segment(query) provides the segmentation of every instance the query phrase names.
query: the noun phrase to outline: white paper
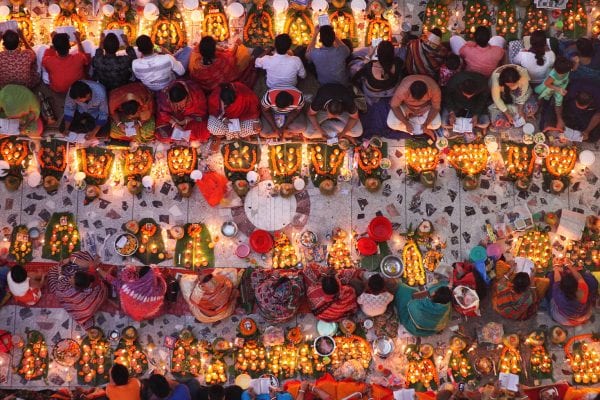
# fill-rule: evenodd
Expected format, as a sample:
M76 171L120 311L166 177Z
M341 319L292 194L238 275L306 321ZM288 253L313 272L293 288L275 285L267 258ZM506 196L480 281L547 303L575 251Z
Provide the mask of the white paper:
M337 136L335 137L334 137L327 139L327 145L334 145L338 143L339 141Z
M135 122L131 122L131 121L125 123L125 133L127 137L129 137L136 136L137 132L135 125Z
M586 216L582 214L566 209L561 209L561 215L560 222L556 233L561 236L565 237L570 240L581 240L582 234L585 227L586 220Z
M413 130L412 135L421 135L424 133L423 130L423 125L427 119L427 115L426 114L421 116L416 116L409 118L409 122L411 123Z
M503 372L499 373L499 380L501 387L513 392L518 392L519 376L515 374L507 373L501 373Z
M125 46L125 44L122 39L121 35L125 34L123 33L125 32L121 29L113 29L109 30L104 30L103 32L106 37L109 33L112 33L116 35L119 41L120 48Z
M414 400L415 396L415 389L401 389L393 392L394 400Z
M372 38L371 45L372 47L376 47L384 40L381 38L374 38L373 40Z
M172 139L177 141L182 140L189 141L190 139L191 134L191 130L182 130L174 126L173 131L171 137Z
M121 248L123 248L127 243L127 237L123 236L116 242L116 247Z
M582 142L583 138L582 132L577 130L572 129L566 126L563 135L563 137L571 141L576 142Z
M177 205L173 205L173 206L169 208L169 212L176 218L184 214L182 212L180 209Z
M76 30L74 26L63 26L61 27L56 27L55 30L56 33L65 33L69 35L69 40L72 42L76 42L76 39L75 34Z
M517 273L524 272L531 276L534 269L535 265L530 259L523 257L515 257L514 262L515 260L515 272Z
M318 22L319 26L326 26L330 25L330 21L328 15L326 14L322 14L318 16Z
M239 119L229 119L228 126L229 133L230 132L241 132L241 128L240 121Z
M519 128L525 125L526 124L526 120L521 116L519 115L513 118L514 127Z
M71 143L76 143L81 144L85 143L86 139L85 138L86 134L82 133L69 132L68 136L67 136L66 140Z
M534 1L536 8L561 9L565 9L568 3L568 0L534 0Z
M473 132L472 118L468 118L458 117L460 118L456 118L455 125L454 123L453 131L459 133L469 133Z
M20 121L17 119L0 119L0 133L7 135L18 135L20 132L19 127Z
M18 25L17 21L13 20L7 20L9 21L0 22L0 32L5 32L9 30L16 32L18 31Z
M254 391L256 395L267 394L269 394L269 390L271 385L271 382L270 378L260 378L256 379L253 379L250 384L250 386Z

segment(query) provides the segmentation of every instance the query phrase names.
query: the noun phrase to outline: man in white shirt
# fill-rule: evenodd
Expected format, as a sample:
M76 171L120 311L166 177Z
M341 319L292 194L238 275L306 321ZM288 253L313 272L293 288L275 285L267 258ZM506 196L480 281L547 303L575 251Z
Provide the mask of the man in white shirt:
M287 54L292 44L291 37L287 34L280 34L275 39L275 44L276 54L272 55L266 55L255 60L255 67L266 70L266 85L270 89L296 87L298 78L306 78L306 73L303 64L299 57Z
M132 61L132 67L135 77L141 81L148 88L153 91L158 91L163 89L176 78L175 74L181 76L185 73L185 69L181 62L177 61L171 54L160 54L154 53L154 46L150 37L146 35L141 35L136 39L136 44L143 57Z

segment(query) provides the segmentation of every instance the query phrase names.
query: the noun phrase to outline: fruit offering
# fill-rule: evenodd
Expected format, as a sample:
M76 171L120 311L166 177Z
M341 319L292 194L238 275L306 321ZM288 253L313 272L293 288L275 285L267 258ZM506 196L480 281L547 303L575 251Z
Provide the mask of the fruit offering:
M243 33L244 43L250 47L268 47L273 43L275 38L273 20L273 11L270 5L260 2L254 4L248 13Z
M314 28L310 15L307 10L298 10L291 8L289 8L284 27L284 32L291 36L293 46L297 46L308 45L313 34Z
M345 336L336 336L334 339L336 344L336 348L331 356L331 367L334 371L347 361L354 360L359 361L363 368L368 369L372 358L372 350L371 346L364 338L353 335L349 335Z
M528 336L525 343L531 347L530 359L530 363L532 375L535 379L544 379L552 377L552 360L545 346L545 334L541 331L535 331Z
M29 231L26 225L19 225L12 229L11 242L9 250L10 255L14 258L17 263L23 264L32 260L32 244L29 235Z
M425 285L426 282L425 277L425 271L423 266L421 253L417 245L413 240L409 240L403 248L402 257L404 269L403 270L402 276L405 283L410 286L421 285Z
M573 384L596 385L600 380L600 351L599 342L593 334L584 334L575 336L568 340L564 347L565 354L569 361L573 372Z
M521 354L519 350L519 338L516 334L512 334L507 336L503 340L503 346L499 362L499 372L504 373L510 373L518 375L522 372L522 361Z
M547 10L543 9L539 9L535 7L535 6L532 2L527 8L527 12L523 29L523 35L529 35L537 30L541 30L546 31L548 28L548 19Z
M8 163L10 167L26 167L25 163L28 158L30 154L28 143L22 140L20 140L10 137L0 141L0 154L3 160L4 160Z
M287 235L283 232L279 231L274 233L275 241L273 252L272 265L273 269L284 268L292 268L296 267L299 261L296 251L294 247L291 243Z
M507 177L513 180L524 179L529 179L532 175L535 163L535 154L533 151L532 146L509 143L506 147L506 151L505 168Z
M534 262L537 274L545 272L552 257L552 250L549 236L547 232L543 232L537 229L532 229L518 239L516 246L515 256L524 257L529 259Z
M480 174L486 167L489 154L485 144L480 144L471 143L469 144L458 144L451 147L448 156L448 162L461 174L472 176Z
M137 330L133 327L129 326L124 329L117 347L114 354L114 363L118 363L128 368L129 372L131 376L138 376L143 374L148 368L148 361L141 345L138 340L138 335Z
M183 236L177 240L175 248L175 259L177 267L190 268L194 270L205 267L211 267L214 263L214 245L209 231L204 224L196 223L190 223L183 226Z
M355 29L355 22L354 17L351 12L347 12L340 10L336 10L329 14L329 18L332 26L333 27L337 37L343 40L344 39L354 40L356 36Z
M259 161L259 149L257 145L246 142L236 141L231 143L225 144L222 148L224 168L226 176L231 180L245 179L247 172L255 169L257 164Z
M109 381L109 372L111 365L111 359L110 354L111 350L110 345L103 332L98 328L95 327L88 330L87 335L83 339L81 343L82 355L76 365L78 381L80 385L101 386Z
M427 171L434 171L439 163L439 151L436 147L406 147L406 160L408 167L416 173L419 173Z
M454 336L451 340L450 345L451 355L449 361L448 367L455 381L467 381L473 378L474 372L473 368L465 350L468 344L462 338Z
M213 358L211 362L206 365L204 372L205 383L208 385L219 384L224 384L228 382L227 373L227 367L225 363L220 359Z
M260 343L255 340L246 340L242 348L238 350L235 359L235 370L239 373L247 373L253 376L259 376L266 371L267 365L267 353L265 348Z
M273 179L276 183L280 184L285 182L290 183L293 176L297 175L300 169L302 162L302 149L300 145L296 144L283 144L281 145L269 146L269 165L271 169Z
M443 34L448 33L448 28L450 12L448 5L443 2L436 0L429 0L426 7L425 14L425 19L423 25L423 32L425 33L429 32L432 28L437 28L441 30Z
M518 24L518 20L515 13L515 5L513 0L509 0L498 3L498 7L496 19L496 33L504 38L508 41L517 39Z
M134 256L146 265L155 264L159 263L165 260L166 256L165 248L160 227L153 218L145 218L139 221L139 230L136 235L138 239L139 246Z
M564 177L570 174L575 166L577 161L577 150L573 147L559 147L551 146L549 149L549 153L545 160L545 165L548 172L555 177Z
M431 345L425 344L420 346L414 345L408 345L405 352L408 362L408 366L406 374L409 387L416 387L421 385L427 389L436 389L439 384L439 379L435 365L432 360L433 353L433 349Z
M173 350L171 361L171 372L181 378L186 378L197 377L202 373L203 363L209 356L207 349L208 343L204 342L199 342L195 337L190 330L186 329L181 332Z
M210 35L218 42L222 42L228 39L230 35L229 28L229 23L221 3L217 1L214 1L207 4L204 11L204 19L203 34Z
M114 154L112 151L98 147L92 147L88 148L83 148L78 150L78 154L80 163L80 170L86 174L86 182L90 185L100 185L105 183L109 176L114 158Z
M327 258L327 262L328 266L336 270L350 268L354 267L354 263L352 259L348 242L348 233L344 230L337 228L333 233L332 239L333 243L329 246Z
M563 9L562 14L562 30L566 37L572 38L574 39L586 35L587 31L587 23L588 15L585 8L586 6L583 0L568 0L566 8ZM556 23L556 27L560 30L560 26Z
M391 40L392 36L392 32L390 23L385 18L381 17L375 17L370 19L367 27L366 42L364 43L371 43L373 39Z
M144 176L149 174L152 168L153 160L152 149L148 147L139 147L133 151L129 150L124 153L124 167L123 172L126 177L128 176L135 175Z
M52 259L58 261L62 260L67 257L72 253L80 249L80 235L74 217L71 213L54 213L51 217L46 228L44 245L42 255L45 258Z
M28 332L27 337L27 343L23 350L23 354L17 371L24 379L28 381L41 379L47 375L48 369L48 349L43 335L38 331L33 330Z
M181 177L185 175L189 175L197 166L197 153L196 148L179 146L172 146L167 153L167 162L171 176L172 176L175 181L175 177Z
M123 33L127 36L129 43L134 43L137 36L137 15L135 7L131 6L130 3L123 0L117 0L112 3L115 11L113 15L104 15L102 22L102 30L114 30L118 29L123 31Z
M488 4L485 0L467 0L465 7L465 14L464 18L466 35L470 39L478 26L485 26L490 27L491 23L491 16Z

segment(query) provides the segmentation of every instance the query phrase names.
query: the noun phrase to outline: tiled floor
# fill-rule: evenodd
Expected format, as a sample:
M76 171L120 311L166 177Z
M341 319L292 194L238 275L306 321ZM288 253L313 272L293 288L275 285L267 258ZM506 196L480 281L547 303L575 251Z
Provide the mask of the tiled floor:
M389 142L388 151L392 166L381 193L372 194L352 182L339 182L336 194L325 198L310 184L306 187L309 201L294 199L310 210L303 212L308 216L304 228L285 227L293 234L306 229L313 230L323 242L335 227L364 232L369 221L380 212L399 225L398 232L404 232L409 226L416 227L424 218L432 221L439 239L447 242L443 262L449 264L467 257L471 248L484 238L484 224L487 219L493 223L501 221L504 213L520 202L525 202L533 213L544 210L579 209L588 214L598 214L597 200L600 194L597 178L600 174L600 161L583 174L577 166L569 189L559 196L544 193L541 189L541 177L536 177L529 193L517 192L511 183L489 176L483 176L481 188L468 192L463 190L454 170L443 163L438 169L439 175L435 188L426 190L420 183L407 180L403 142ZM157 183L153 194L146 193L134 197L121 185L105 185L100 199L83 206L83 193L73 189L72 173L67 172L57 194L49 195L41 188L32 189L25 184L16 192L8 192L0 183L0 228L22 224L42 226L53 211L69 211L75 214L83 237L91 234L99 246L99 252L106 263L122 264L126 261L114 253L111 240L125 222L133 218L153 217L165 229L187 222L205 222L214 236L218 236L222 222L233 219L231 208L210 208L197 190L189 199L181 199L168 177ZM83 334L62 309L28 309L14 306L0 308L0 327L22 335L26 328L42 330L50 346L61 338L76 337ZM222 336L230 340L235 334L235 317L213 326L197 324L191 316L182 317L166 316L153 321L133 325L139 328L142 343L154 342L159 347L151 357L158 365L166 359L166 349L162 347L164 336L173 334L190 325L196 335L211 338ZM254 206L259 208L252 218L270 216L268 221L261 220L261 224L276 226L279 219L293 221L297 208L288 201L270 199L264 190L262 195L252 196ZM249 261L235 257L234 251L238 243L246 241L246 236L242 233L233 239L220 237L215 246L216 267L246 267ZM53 365L48 383L42 381L26 383L27 388L68 385L73 373ZM504 324L507 331L524 333L542 324L553 325L545 313L527 322ZM104 314L98 320L105 333L128 326L132 322L123 316ZM468 320L456 315L453 325L462 325L468 335L473 335L483 322L498 318L484 311L485 318ZM201 162L220 172L222 160L219 151ZM0 384L7 387L21 387L24 383L18 375L8 374L8 381ZM436 345L446 344L452 331L425 341ZM582 332L598 331L600 322L594 321L576 330ZM314 322L310 316L300 316L306 332L314 328ZM393 251L401 250L403 241L396 233L391 242ZM395 357L384 362L398 372L402 366ZM263 206L278 203L275 210L264 214ZM268 258L255 257L257 265L268 265ZM41 248L35 248L34 255L35 261L41 261ZM174 241L167 240L168 250L173 251ZM21 354L14 354L13 365L17 364ZM267 160L263 155L260 166L267 167ZM209 146L202 146L203 154L209 154ZM160 265L171 266L173 260L167 260ZM562 352L556 352L559 365ZM230 205L241 205L238 199ZM560 370L554 377L562 377ZM600 158L600 151L593 149ZM159 152L167 150L159 146ZM381 378L374 374L373 379Z

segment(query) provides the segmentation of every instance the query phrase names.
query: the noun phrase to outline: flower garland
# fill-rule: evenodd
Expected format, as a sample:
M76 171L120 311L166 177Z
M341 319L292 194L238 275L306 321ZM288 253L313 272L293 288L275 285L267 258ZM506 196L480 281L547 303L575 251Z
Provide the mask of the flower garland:
M257 150L253 147L250 151L249 147L245 153L243 147L240 154L237 150L231 151L230 145L226 145L224 149L224 153L223 158L225 168L230 172L241 172L246 173L254 169L256 165L257 161ZM246 160L244 154L249 150L250 152L250 157ZM248 161L245 167L244 165L244 161Z

